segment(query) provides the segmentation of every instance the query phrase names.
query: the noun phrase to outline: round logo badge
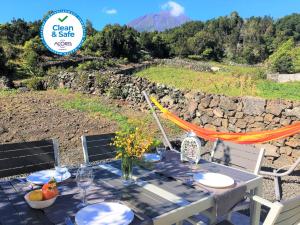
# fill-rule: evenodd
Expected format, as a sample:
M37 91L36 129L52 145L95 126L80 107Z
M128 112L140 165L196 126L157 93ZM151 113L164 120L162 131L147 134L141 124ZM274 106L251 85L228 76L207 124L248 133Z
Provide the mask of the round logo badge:
M67 10L59 10L53 12L49 15L46 18L43 22L40 32L42 40L45 46L53 53L61 55L65 55L73 53L77 51L82 45L85 39L86 35L86 31L85 26L82 20L78 15L71 11Z

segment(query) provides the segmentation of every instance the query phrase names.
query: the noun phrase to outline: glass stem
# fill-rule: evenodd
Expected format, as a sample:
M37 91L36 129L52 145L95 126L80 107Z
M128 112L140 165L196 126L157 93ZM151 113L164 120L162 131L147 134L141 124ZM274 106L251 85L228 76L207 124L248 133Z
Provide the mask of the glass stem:
M83 199L82 202L83 200L83 205L86 205L86 189L84 187L83 192Z

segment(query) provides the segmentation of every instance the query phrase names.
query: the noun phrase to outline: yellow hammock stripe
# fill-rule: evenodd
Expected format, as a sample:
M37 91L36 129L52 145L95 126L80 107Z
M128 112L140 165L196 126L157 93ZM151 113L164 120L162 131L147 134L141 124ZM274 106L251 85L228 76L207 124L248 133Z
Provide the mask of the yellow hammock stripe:
M170 120L183 129L187 131L192 131L201 137L207 140L211 140L212 141L218 139L229 141L241 144L250 144L261 143L275 140L287 137L295 134L300 132L300 122L295 123L291 125L276 129L272 130L260 131L256 131L244 133L219 132L212 130L199 127L193 124L183 120L163 107L154 97L150 97L151 100L159 110L163 113L164 117Z

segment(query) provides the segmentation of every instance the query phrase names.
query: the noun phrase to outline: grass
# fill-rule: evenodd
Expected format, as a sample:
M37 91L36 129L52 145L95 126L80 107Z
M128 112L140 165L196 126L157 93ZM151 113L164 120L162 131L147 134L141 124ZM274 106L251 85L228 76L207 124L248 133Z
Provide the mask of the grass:
M126 111L125 107L119 107L113 102L108 103L107 100L97 97L81 94L72 94L69 90L65 89L59 89L55 91L61 94L70 96L67 100L64 99L60 104L63 108L68 109L75 109L84 112L86 112L97 118L101 116L109 120L116 122L121 130L126 130L131 129L135 127L143 127L153 132L156 137L160 137L161 134L156 125L150 111L146 112L138 112L134 113L131 111ZM162 123L168 132L169 135L177 135L182 132L176 125L166 120L163 120Z
M145 70L141 71L136 74L138 76L147 78L155 82L167 84L174 87L181 89L200 90L208 93L225 94L230 96L249 95L254 95L256 90L255 89L254 82L256 78L254 76L250 76L249 70L237 72L233 71L217 72L216 73L208 72L198 72L183 68L177 68L166 66L158 66L156 67L151 67Z
M75 98L69 100L62 103L62 106L67 109L75 109L81 111L90 113L96 116L100 115L110 120L117 122L119 126L122 130L127 130L131 128L133 128L133 124L129 121L129 118L121 114L118 110L111 106L104 104L100 103L100 101L93 98L87 98L81 95L77 94Z
M222 69L217 72L198 72L184 68L178 68L167 66L157 66L146 69L137 73L136 76L144 77L154 82L166 84L173 87L186 90L202 91L203 92L217 94L223 94L229 96L256 96L270 99L274 99L278 98L292 100L300 100L300 82L286 83L277 83L270 81L264 79L264 68L260 67L240 66L233 66L216 63L212 63L212 65L220 67Z
M269 99L281 99L296 100L300 100L300 82L280 83L273 82L269 81L259 81L257 85L258 92L258 96Z
M8 90L0 90L0 97L5 97L17 94L18 92L19 94L18 90L14 89L10 89Z

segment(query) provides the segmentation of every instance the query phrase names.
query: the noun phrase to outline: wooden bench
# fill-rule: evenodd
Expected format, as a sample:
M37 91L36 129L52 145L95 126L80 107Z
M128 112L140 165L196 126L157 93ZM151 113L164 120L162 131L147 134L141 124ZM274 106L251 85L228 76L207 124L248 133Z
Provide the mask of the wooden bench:
M111 145L112 141L112 140L115 136L115 134L113 133L108 133L110 134L106 134L87 136L83 136L81 137L83 150L84 158L84 162L87 164L94 162L108 159L113 158L116 156L116 151L115 147Z
M28 173L32 172L46 169L53 168L55 164L59 164L58 147L58 142L54 139L50 140L46 140L28 142L14 143L4 144L0 144L0 178L22 174Z

